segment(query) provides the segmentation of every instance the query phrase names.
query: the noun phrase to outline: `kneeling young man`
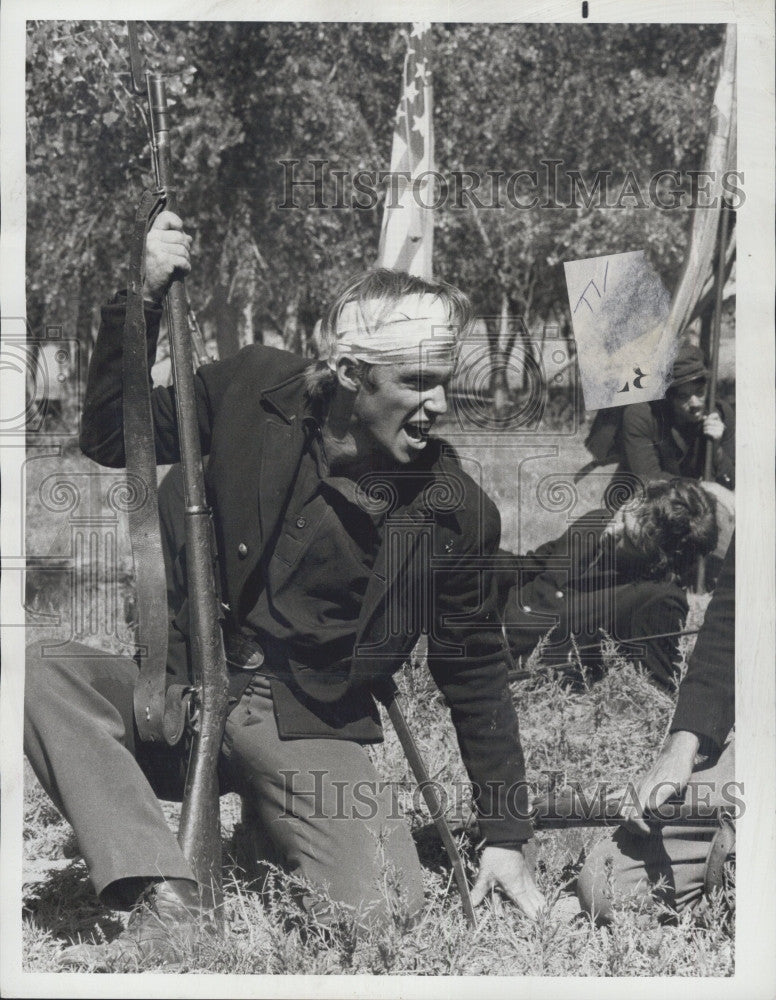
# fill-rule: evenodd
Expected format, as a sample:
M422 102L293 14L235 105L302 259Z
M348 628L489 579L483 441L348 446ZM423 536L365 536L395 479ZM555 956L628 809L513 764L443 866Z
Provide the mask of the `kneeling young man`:
M382 739L373 687L401 667L423 630L429 632L429 666L451 712L486 842L472 899L477 902L498 886L532 917L543 903L522 855L531 832L517 719L509 692L494 580L485 566L498 550L500 520L494 504L462 469L451 449L430 434L445 409L458 338L469 321L468 300L454 287L384 270L363 275L344 290L326 314L320 363L258 345L199 370L196 379L197 414L217 540L232 704L222 743L223 786L248 796L285 868L355 913L365 926L386 916L380 876L385 862L395 870L406 915L417 914L423 903L421 868L408 828L396 815L393 796L374 768L364 746ZM136 661L73 646L65 659L30 653L27 664L25 750L40 781L74 828L96 890L107 901L145 898L126 932L108 944L71 950L67 961L172 960L197 923L199 888L159 805L156 792L169 793L181 769L176 750L140 743L132 711ZM103 466L124 466L121 332L126 307L120 295L104 312L91 362L81 430L81 450ZM176 216L165 212L147 238L146 317L150 359L154 357L164 291L175 272L189 272L189 240ZM151 399L157 461L166 465L180 458L172 390L157 387ZM187 604L173 619L167 667L169 681L189 683ZM367 815L352 795L356 786L375 789ZM321 921L327 918L326 903L306 900Z

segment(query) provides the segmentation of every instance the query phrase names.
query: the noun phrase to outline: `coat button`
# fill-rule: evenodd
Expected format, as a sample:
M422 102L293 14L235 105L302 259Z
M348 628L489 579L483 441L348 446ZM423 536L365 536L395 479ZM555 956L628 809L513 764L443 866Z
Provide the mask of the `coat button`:
M531 613L531 607L528 605L523 605L521 610L525 613Z
M556 591L555 596L557 599L561 599L565 596L564 595L563 591L560 590Z
M245 543L241 542L238 546L238 553L241 558L245 558L248 553L248 548Z
M300 529L302 529L307 525L306 517L300 516L296 520L296 526Z

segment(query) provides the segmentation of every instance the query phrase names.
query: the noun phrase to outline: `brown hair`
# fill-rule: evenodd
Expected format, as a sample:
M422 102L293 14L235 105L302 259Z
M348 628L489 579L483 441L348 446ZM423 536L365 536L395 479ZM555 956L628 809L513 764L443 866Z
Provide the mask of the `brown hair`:
M641 504L635 509L638 535L637 545L648 567L645 576L658 579L673 575L682 583L697 565L698 559L713 551L718 542L718 529L716 515L716 501L697 482L687 479L675 478L667 481L662 480L647 484Z

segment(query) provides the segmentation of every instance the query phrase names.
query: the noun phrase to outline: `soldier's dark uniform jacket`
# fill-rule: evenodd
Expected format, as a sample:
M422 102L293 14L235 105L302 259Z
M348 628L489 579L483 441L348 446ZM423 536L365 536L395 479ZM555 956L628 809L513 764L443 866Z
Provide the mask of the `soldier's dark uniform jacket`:
M667 399L598 410L584 444L598 465L619 462L621 471L633 473L645 482L677 476L700 479L703 475L708 438L703 434L701 425L678 427ZM716 408L725 428L721 439L712 447L712 480L728 489L735 490L735 409L727 402L719 399Z
M622 418L621 445L625 468L647 481L669 476L702 478L707 440L700 425L679 429L671 415L670 406L665 399L647 403L640 403L625 407ZM712 479L729 489L735 489L735 412L730 404L720 399L716 408L725 427L722 438L715 444L712 454Z
M423 631L429 632L429 667L451 711L464 764L476 789L482 832L490 843L516 842L531 836L517 719L508 687L496 587L487 562L498 550L501 522L495 505L463 469L449 445L431 441L414 464L364 477L361 491L364 510L373 512L379 543L363 564L368 568L353 631L352 654L329 660L316 654L316 642L296 643L256 632L271 579L271 560L281 553L285 564L293 564L308 543L287 538L287 509L315 424L302 376L308 361L283 351L252 344L230 359L202 367L194 378L202 452L209 455L205 482L213 510L219 556L221 596L227 610L228 645L257 638L266 648L261 670L270 675L279 734L284 738L329 737L369 742L381 739L379 717L370 690L373 681L400 668ZM120 296L105 309L91 364L80 437L83 452L104 466L124 466L121 350L124 304ZM173 390L157 387L152 394L156 455L160 465L180 460ZM167 679L186 680L188 616L185 602L173 621ZM161 312L146 308L149 370L155 354Z

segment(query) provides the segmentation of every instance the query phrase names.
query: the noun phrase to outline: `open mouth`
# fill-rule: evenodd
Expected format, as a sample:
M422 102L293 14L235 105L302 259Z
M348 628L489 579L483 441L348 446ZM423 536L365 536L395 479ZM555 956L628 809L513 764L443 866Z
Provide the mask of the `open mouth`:
M403 429L411 444L415 447L420 448L425 447L428 440L431 427L430 423L407 422L403 425Z

